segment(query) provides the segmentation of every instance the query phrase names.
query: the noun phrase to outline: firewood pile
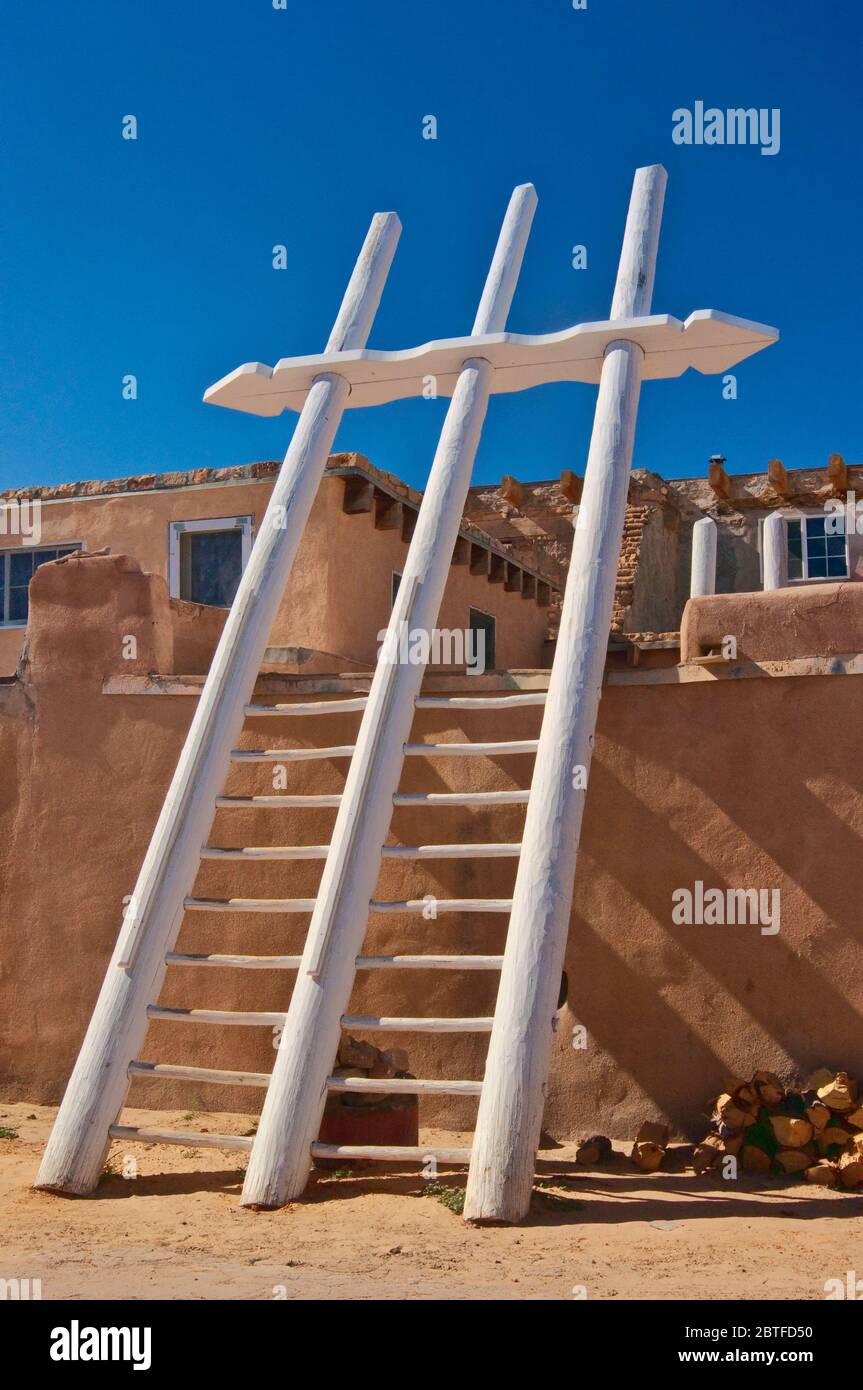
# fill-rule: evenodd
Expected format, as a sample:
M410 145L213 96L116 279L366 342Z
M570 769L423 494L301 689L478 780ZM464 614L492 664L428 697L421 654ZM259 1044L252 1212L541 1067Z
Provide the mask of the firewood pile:
M400 1078L414 1079L408 1069L408 1053L397 1047L381 1050L367 1042L345 1035L341 1040L338 1051L337 1064L333 1070L333 1076L340 1078L377 1079ZM340 1093L341 1105L349 1107L372 1106L387 1102L399 1102L396 1098L377 1092L365 1090L356 1092L348 1091Z
M786 1089L776 1075L768 1071L756 1071L750 1081L729 1077L714 1107L711 1130L693 1152L693 1166L698 1174L711 1168L728 1155L735 1156L744 1171L759 1174L794 1174L811 1183L848 1189L863 1185L863 1105L859 1104L857 1083L845 1072L820 1067L799 1090Z

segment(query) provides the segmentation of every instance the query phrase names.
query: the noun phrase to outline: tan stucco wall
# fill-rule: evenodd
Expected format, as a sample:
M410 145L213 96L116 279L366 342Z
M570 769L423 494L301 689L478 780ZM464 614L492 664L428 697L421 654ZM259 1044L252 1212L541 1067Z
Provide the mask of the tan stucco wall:
M348 516L342 509L343 478L325 475L302 540L271 639L271 644L297 646L332 654L336 663L323 668L348 670L373 664L377 649L376 635L389 618L392 570L402 570L407 547L397 531L376 530L371 512ZM41 511L41 544L82 541L89 552L107 547L112 553L133 555L143 570L168 580L168 526L174 521L251 515L256 528L261 524L273 483L265 480L44 502ZM505 666L537 666L543 664L543 646L548 624L548 609L470 573L467 566L452 566L439 626L465 628L471 604L497 618L497 664ZM13 673L26 635L21 628L0 628L0 675ZM3 548L23 543L16 536L3 537Z
M555 1040L545 1126L558 1137L598 1130L626 1137L646 1115L666 1115L678 1130L694 1134L724 1074L766 1066L787 1075L825 1063L863 1073L860 997L863 961L857 870L863 822L863 766L840 730L854 728L863 688L859 675L650 684L662 671L618 668L603 693L566 962L569 990ZM45 567L34 580L30 665L19 682L0 683L0 1095L57 1101L76 1055L118 929L123 896L130 893L195 704L191 696L102 694L103 675L129 669L117 659L115 633L133 622L141 638L141 671L159 656L146 642L160 590L111 559L76 566L80 590L75 622L69 624L60 566ZM493 1007L496 976L383 972L359 978L351 1008L357 1012L479 1014ZM268 1030L160 1024L150 1030L146 1058L269 1071L273 1044ZM387 862L376 892L383 898L508 895L514 881L514 861ZM374 918L366 945L371 953L439 951L495 952L504 946L504 918L442 916L437 920ZM674 926L671 893L698 880L708 887L781 888L780 934L762 936L757 926ZM161 996L163 1004L279 1010L287 1004L291 975L173 968ZM300 950L307 920L301 917L189 914L179 948L270 953ZM398 809L391 828L394 843L519 840L524 810L509 808ZM201 895L302 896L315 893L320 864L205 864L195 886ZM219 812L210 839L214 844L327 843L335 812ZM406 790L527 786L530 758L407 760L402 785ZM539 709L489 715L423 711L414 726L417 739L527 738L539 727ZM470 1078L483 1074L484 1036L402 1037L416 1075ZM186 1088L136 1081L136 1103L253 1109L257 1093L208 1087L197 1102ZM290 741L314 744L351 742L358 715L297 720ZM346 764L297 764L290 785L296 791L338 791ZM473 1122L473 1102L422 1102L422 1119L460 1126ZM229 793L267 789L267 767L242 766L230 772ZM273 744L273 724L246 733L247 746ZM575 1024L587 1027L587 1050L571 1047ZM310 688L294 682L295 699Z

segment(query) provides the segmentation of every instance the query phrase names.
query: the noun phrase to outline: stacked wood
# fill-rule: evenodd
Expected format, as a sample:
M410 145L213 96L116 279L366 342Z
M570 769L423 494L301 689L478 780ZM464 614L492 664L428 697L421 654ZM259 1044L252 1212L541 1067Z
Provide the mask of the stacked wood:
M402 1048L378 1049L372 1044L344 1034L339 1045L337 1063L332 1073L334 1077L383 1079L400 1077L413 1079L408 1069L408 1055ZM379 1105L387 1101L393 1102L395 1098L379 1092L362 1090L341 1092L330 1098L330 1103L335 1102L347 1107Z
M609 1161L612 1156L612 1145L610 1139L602 1135L595 1135L579 1142L576 1152L575 1160L580 1166L593 1167Z
M707 1171L728 1154L737 1156L744 1170L751 1173L799 1175L812 1184L852 1189L863 1185L863 1105L858 1103L858 1084L847 1072L821 1067L798 1089L787 1088L778 1076L768 1071L756 1071L750 1080L730 1076L712 1107L712 1129L693 1151L692 1165L697 1174Z
M641 1126L636 1137L631 1156L637 1167L646 1173L658 1170L664 1160L670 1137L669 1127L661 1123L646 1121Z

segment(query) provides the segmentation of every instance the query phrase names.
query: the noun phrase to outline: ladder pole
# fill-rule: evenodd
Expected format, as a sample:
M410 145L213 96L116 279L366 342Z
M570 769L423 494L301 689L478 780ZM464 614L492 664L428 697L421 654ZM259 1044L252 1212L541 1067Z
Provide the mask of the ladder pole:
M376 666L325 865L298 978L295 985L245 1178L242 1203L254 1207L277 1207L301 1194L308 1182L312 1143L317 1140L327 1093L327 1082L338 1048L342 1016L347 1009L385 842L424 666L398 661L399 634L414 628L430 630L437 621L490 393L492 367L480 357L464 361L442 429L383 648L392 655ZM504 330L537 200L532 184L516 187L509 204L473 328L473 336Z
M123 1105L128 1088L128 1065L138 1054L147 1029L147 1006L157 997L165 971L165 953L173 948L214 809L259 671L264 652L349 393L348 384L336 374L319 375L310 388L222 634L169 789L141 869L98 1000L42 1160L35 1187L84 1194L96 1187L110 1140L109 1131ZM402 228L394 212L374 215L327 344L328 353L365 346Z
M557 1001L568 931L585 791L581 788L589 770L603 677L625 513L643 360L642 348L624 340L610 344L604 357L582 496L522 840L522 846L470 1166L464 1214L466 1220L518 1222L527 1215L540 1136ZM611 311L611 320L649 315L666 178L661 165L636 170Z

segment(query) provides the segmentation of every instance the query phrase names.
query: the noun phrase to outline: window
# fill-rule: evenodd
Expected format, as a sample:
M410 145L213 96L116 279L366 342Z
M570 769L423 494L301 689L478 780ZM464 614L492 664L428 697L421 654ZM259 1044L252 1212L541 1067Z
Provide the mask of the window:
M467 666L468 673L478 674L495 669L495 637L496 621L494 617L478 609L469 608L469 629L473 634L472 645L476 660Z
M228 608L232 604L243 571L251 553L253 529L251 516L228 518L217 518L171 523L169 529L169 589L171 596L201 604Z
M29 610L29 583L36 569L46 563L83 548L82 543L77 543L56 547L43 547L27 549L17 548L0 551L0 626L26 626Z
M800 581L830 578L847 578L849 573L844 515L818 515L787 519L788 553L788 581Z

